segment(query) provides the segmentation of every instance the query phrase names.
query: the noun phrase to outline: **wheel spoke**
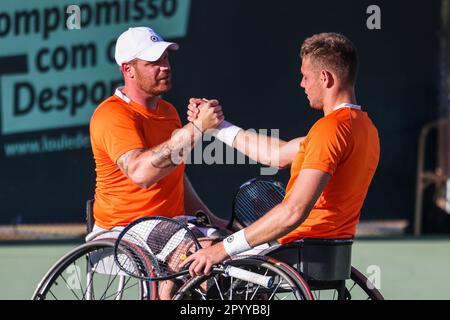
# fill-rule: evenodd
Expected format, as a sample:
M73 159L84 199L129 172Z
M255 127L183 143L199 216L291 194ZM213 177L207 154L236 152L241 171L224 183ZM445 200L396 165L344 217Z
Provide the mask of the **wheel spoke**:
M279 281L279 282L277 286L272 293L268 300L271 300L277 290L280 286L283 280Z
M300 281L297 281L298 275L293 273L289 268L280 267L278 263L270 261L251 258L245 258L234 261L232 261L230 265L241 269L260 274L262 276L272 276L274 279L274 285L270 288L266 288L251 281L246 281L227 276L222 271L213 276L205 277L201 279L195 278L190 279L176 295L176 299L183 300L193 297L194 292L200 294L200 299L218 299L227 300L231 299L260 300L285 300L309 298L302 293L310 289ZM207 288L207 292L203 294L198 290L203 287L205 279L213 281L213 285Z
M253 294L250 300L254 300L253 299L255 296L257 292L261 286L259 285L258 285L255 292ZM264 274L264 276L267 276L268 272L267 268L266 271Z
M101 300L103 300L112 284L113 284L114 280L116 279L118 274L116 273L114 276L112 280L111 279L113 269L114 265L114 263L111 263L111 265L110 269L108 273L108 284L105 291L104 292L100 299ZM104 265L104 262L102 258L102 262Z
M358 283L354 282L352 286L348 291L351 292L356 285Z
M84 292L82 284L80 277L80 275L78 271L79 270L77 265L76 262L77 261L74 261L75 273L77 277L79 284L80 284L81 292ZM86 300L84 298L84 294L83 293L82 300Z
M75 297L78 299L76 300L81 300L73 289L70 288L71 287L66 280L62 274L60 276L63 280L65 283L67 287L68 288L70 289L70 293L71 291Z
M52 296L53 296L55 300L60 300L58 299L57 298L50 289L49 292Z
M219 285L217 281L217 279L214 275L214 281L218 291L220 295L221 300L225 300L223 296L222 292Z
M111 282L108 282L108 284L105 290L100 299L101 300L105 299L105 297L109 289L112 285L113 284L115 279L116 279L118 275L117 274L113 276L115 277L113 277Z
M253 300L253 299L261 286L259 285L258 285L251 298L249 299L252 300Z
M127 287L126 286L126 285L129 281L131 278L128 278L127 282L124 284L124 288L121 290L120 290L116 293L114 293L105 297L104 300L106 300L114 296L115 296L115 300L120 294L121 293L122 293L126 290L134 287L138 285L138 283L137 282Z

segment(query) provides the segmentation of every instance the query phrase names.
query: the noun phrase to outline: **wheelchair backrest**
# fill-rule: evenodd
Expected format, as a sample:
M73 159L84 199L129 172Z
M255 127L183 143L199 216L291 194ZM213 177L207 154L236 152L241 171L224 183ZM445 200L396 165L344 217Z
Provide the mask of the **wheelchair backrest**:
M92 199L86 201L86 229L88 235L93 229L94 225L93 207L94 201L93 199Z
M264 254L286 263L297 269L302 275L306 281L314 280L321 281L333 281L349 279L351 271L351 247L353 243L353 239L314 239L308 238L274 248Z

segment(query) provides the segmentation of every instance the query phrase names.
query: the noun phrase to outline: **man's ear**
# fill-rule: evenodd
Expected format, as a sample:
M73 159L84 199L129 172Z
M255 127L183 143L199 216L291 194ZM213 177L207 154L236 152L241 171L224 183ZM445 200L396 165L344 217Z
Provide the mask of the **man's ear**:
M134 78L134 70L131 64L127 63L123 63L121 66L121 70L123 74L130 78Z
M334 84L335 80L333 74L330 72L326 70L322 70L321 72L320 79L326 88L331 88Z

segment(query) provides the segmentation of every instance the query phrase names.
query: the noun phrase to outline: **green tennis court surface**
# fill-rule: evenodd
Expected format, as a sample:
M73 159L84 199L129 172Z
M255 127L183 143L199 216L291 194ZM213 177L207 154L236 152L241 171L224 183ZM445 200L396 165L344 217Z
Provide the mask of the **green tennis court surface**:
M434 238L411 239L407 238L395 239L357 239L353 247L353 264L368 277L377 280L386 299L450 299L450 292L448 288L450 284L450 237L440 238ZM38 283L45 273L56 260L77 244L65 244L37 245L0 245L0 299L29 299Z

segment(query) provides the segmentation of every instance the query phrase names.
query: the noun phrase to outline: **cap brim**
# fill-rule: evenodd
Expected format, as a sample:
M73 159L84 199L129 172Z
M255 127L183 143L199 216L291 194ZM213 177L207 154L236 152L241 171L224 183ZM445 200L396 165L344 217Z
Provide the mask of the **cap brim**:
M166 50L177 50L179 49L179 45L175 43L160 41L145 50L135 58L138 58L147 61L153 62L158 60L163 54Z

